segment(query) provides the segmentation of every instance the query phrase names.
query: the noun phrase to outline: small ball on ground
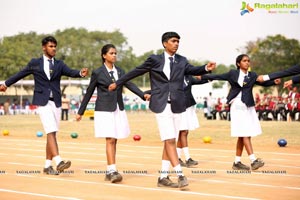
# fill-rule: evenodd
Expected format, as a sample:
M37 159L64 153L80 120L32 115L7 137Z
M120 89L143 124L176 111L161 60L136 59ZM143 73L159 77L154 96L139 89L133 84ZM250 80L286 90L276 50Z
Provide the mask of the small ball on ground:
M133 138L134 141L140 141L141 140L141 136L139 135L134 135Z
M287 141L284 139L279 139L277 143L280 147L285 147L287 145Z
M78 137L78 133L74 132L72 134L71 132L71 137L74 138L74 139Z
M203 142L206 143L211 143L212 140L210 136L206 136L204 137L203 138Z
M9 131L7 130L3 130L2 133L4 136L8 136L9 135Z
M42 137L43 136L43 132L42 131L38 131L36 134L37 137Z

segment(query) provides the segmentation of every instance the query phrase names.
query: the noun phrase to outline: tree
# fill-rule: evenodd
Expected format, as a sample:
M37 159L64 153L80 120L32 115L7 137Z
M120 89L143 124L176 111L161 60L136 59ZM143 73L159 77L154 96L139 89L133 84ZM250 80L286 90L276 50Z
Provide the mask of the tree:
M58 30L52 34L58 40L56 58L63 60L66 64L72 68L79 69L83 67L87 67L92 70L102 65L101 56L101 49L104 44L111 43L115 45L118 51L120 60L119 61L121 68L123 63L123 61L129 63L128 59L133 59L136 57L132 52L132 48L127 45L127 40L122 33L118 29L112 32L90 31L90 32L83 28L76 29L74 28L69 28L62 31ZM38 34L34 32L23 33L13 36L0 38L0 71L1 69L0 79L5 79L14 74L27 65L30 59L40 57L42 54L41 40L47 35L43 34ZM32 79L32 77L27 77L27 79Z
M288 39L281 35L276 35L274 36L268 36L264 39L258 39L255 41L249 41L244 48L246 53L250 56L251 62L251 67L256 73L261 74L266 74L277 71L285 69L300 62L300 45L298 40L294 39ZM282 91L282 84L276 87L280 94ZM267 92L271 88L266 88L264 87L263 91Z
M14 74L24 67L28 63L29 59L33 57L37 57L41 55L41 46L40 42L42 38L34 32L26 33L21 33L15 36L5 37L1 38L0 49L0 71L1 69L0 79L5 79L10 76Z

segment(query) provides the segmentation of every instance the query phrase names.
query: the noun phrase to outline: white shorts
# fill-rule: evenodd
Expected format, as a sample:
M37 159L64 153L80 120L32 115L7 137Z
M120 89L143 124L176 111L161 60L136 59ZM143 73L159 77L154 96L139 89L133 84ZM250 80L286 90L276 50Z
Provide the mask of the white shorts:
M174 139L178 137L180 126L181 117L181 113L173 113L171 110L171 104L170 106L169 102L162 113L157 113L156 116L158 126L160 134L161 140L162 141L169 139Z
M61 107L57 108L54 102L55 101L48 101L48 103L44 106L39 106L38 109L38 113L40 117L44 130L46 134L54 132L57 132L59 128L60 117L61 113Z

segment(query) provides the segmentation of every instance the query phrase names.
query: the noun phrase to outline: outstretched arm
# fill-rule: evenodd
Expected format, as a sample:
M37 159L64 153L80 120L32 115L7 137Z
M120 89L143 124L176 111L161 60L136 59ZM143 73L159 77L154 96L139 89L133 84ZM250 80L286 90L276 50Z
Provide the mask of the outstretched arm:
M276 78L281 78L289 76L298 75L300 74L300 65L298 64L296 65L295 65L284 70L271 73L267 75L262 75L258 76L257 81L261 82L269 80L278 79Z

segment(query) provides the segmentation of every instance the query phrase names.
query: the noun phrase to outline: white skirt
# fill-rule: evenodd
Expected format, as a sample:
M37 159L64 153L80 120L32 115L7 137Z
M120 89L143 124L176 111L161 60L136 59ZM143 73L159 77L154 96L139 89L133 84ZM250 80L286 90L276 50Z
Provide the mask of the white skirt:
M196 112L195 106L189 106L191 107L187 108L185 112L181 113L181 119L180 130L194 130L199 127L199 124Z
M95 137L100 138L114 138L119 139L126 138L130 135L130 130L127 117L125 110L121 111L120 111L118 107L114 112L94 111L94 123Z
M248 107L242 102L240 98L237 98L233 100L233 101L230 108L231 122L231 136L234 137L251 137L259 135L262 133L261 126L256 113L255 107Z

